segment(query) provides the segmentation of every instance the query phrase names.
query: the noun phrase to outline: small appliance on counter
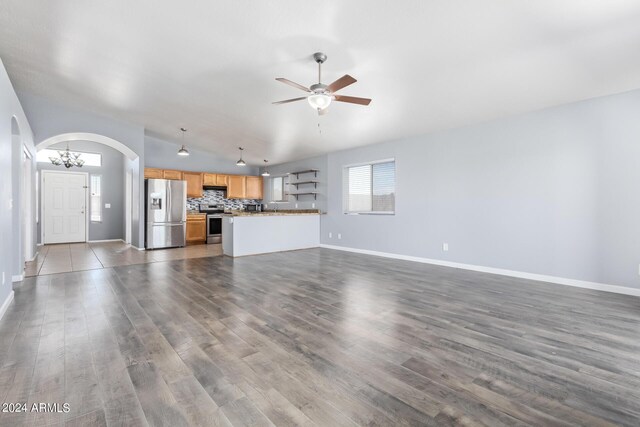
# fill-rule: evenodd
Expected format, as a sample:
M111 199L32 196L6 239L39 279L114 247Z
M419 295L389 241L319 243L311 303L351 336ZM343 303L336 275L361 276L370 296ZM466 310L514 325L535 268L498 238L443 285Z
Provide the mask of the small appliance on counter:
M262 210L262 205L260 204L248 204L244 206L244 210L247 212L261 212Z
M207 214L207 244L216 243L222 243L222 220L225 208L223 204L199 204L199 212Z

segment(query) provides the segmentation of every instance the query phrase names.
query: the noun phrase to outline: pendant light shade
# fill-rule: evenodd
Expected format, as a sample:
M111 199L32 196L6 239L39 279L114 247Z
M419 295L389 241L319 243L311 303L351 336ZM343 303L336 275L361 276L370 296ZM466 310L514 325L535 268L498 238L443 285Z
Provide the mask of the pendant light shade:
M268 160L265 159L264 161L265 165L265 168L262 174L262 176L263 176L267 177L271 175L270 174L268 170Z
M180 156L189 156L190 153L189 152L185 146L184 143L185 134L187 130L187 129L183 127L179 129L182 131L182 145L180 149L178 150L177 154Z
M237 166L242 166L240 167L246 166L246 162L243 160L242 155L244 149L241 147L239 147L240 153L240 158L236 163Z

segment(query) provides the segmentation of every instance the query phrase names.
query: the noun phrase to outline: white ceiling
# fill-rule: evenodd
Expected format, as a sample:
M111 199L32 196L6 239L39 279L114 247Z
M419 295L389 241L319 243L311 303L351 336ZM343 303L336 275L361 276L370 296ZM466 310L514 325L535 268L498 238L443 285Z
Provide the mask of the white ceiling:
M539 0L535 1L473 0L412 1L350 0L197 1L143 0L61 0L51 1L1 0L0 5L0 55L17 89L145 126L147 133L177 142L181 125L189 128L187 144L234 158L239 145L246 147L245 158L255 165L267 158L274 164L336 150L415 135L640 87L640 1L630 0ZM281 76L308 86L315 82L317 70L310 54L321 50L329 56L322 73L326 84L347 73L360 80L339 93L374 98L369 107L339 103L332 104L328 115L320 117L304 102L273 106L271 102L305 95L300 91L273 80Z

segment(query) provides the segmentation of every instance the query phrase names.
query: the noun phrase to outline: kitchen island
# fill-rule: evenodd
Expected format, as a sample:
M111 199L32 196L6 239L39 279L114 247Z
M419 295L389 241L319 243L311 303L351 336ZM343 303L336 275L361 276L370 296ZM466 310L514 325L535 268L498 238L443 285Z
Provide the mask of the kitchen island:
M233 257L319 247L320 241L320 215L318 211L276 211L251 213L241 212L225 214L222 223L222 232L223 254Z

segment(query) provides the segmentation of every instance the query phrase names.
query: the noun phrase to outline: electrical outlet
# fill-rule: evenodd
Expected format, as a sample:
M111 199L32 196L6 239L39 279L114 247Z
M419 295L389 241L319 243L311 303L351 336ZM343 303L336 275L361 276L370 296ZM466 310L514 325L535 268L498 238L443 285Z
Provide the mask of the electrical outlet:
M448 243L443 243L442 245L442 249L445 253L446 252L449 250L449 246Z
M640 276L640 265L639 263L638 269L638 273Z
M314 203L312 203L312 208L315 208L316 206L316 204Z
M332 237L332 232L329 232L328 235L331 240Z
M341 233L338 233L337 236L337 237L340 241L341 237Z
M111 208L111 204L110 203L106 203L105 206L106 209L110 209Z
M295 207L297 210L298 206L298 203L295 203Z

